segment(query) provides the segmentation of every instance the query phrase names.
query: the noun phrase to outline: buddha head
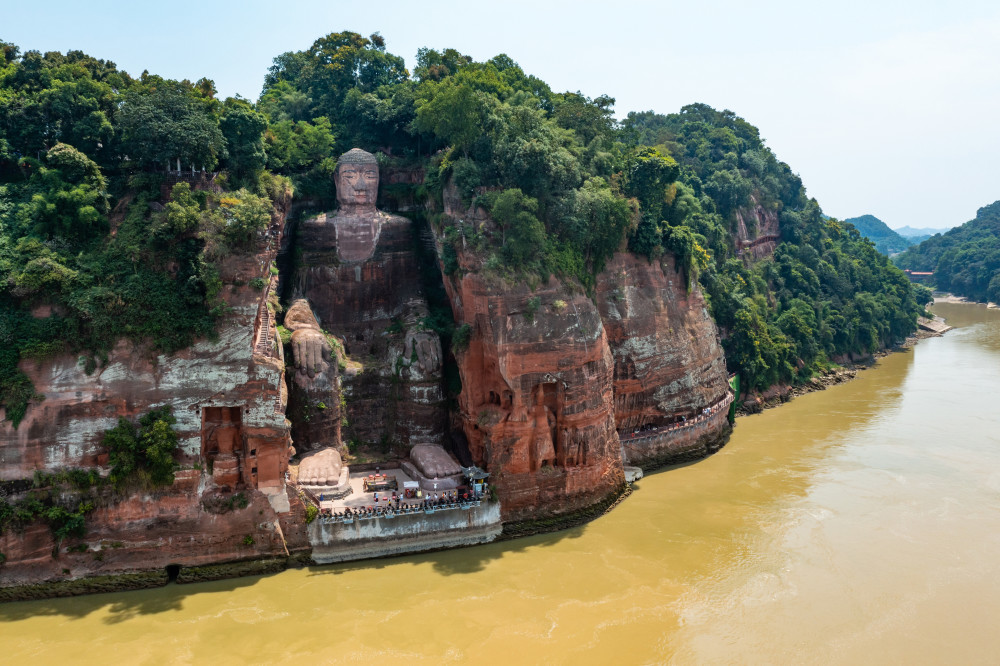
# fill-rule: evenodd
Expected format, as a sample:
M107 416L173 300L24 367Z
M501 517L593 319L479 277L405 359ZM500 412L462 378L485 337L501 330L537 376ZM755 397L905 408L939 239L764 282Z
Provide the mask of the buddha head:
M369 207L374 208L378 191L379 177L379 170L375 156L361 149L355 148L346 152L339 158L334 177L338 201L342 207L363 208Z

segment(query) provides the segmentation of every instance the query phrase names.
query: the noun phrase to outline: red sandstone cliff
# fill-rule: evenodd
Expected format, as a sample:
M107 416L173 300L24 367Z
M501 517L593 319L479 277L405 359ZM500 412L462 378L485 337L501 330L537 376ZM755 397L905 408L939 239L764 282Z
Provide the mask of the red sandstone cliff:
M611 259L597 281L596 298L614 358L614 401L616 426L623 437L623 448L627 464L644 465L670 459L705 446L705 440L717 439L729 430L722 412L705 428L680 428L663 437L649 437L633 442L629 435L663 428L684 418L693 421L705 408L718 404L727 397L729 390L724 358L716 329L697 284L688 292L683 275L675 270L674 258L668 254L655 261L620 252Z
M173 487L150 493L142 493L98 508L87 515L87 534L82 538L69 538L58 547L49 528L42 522L33 523L22 532L10 531L0 537L0 549L8 558L0 570L0 599L4 597L2 588L144 571L164 574L170 565L188 568L265 557L285 557L288 552L300 551L308 547L298 499L291 495L287 498L298 511L277 515L264 494L250 490L244 491L247 505L225 506L230 495L221 495L217 501L212 492L201 494L208 476L201 480L195 469L179 472Z
M493 482L498 491L505 522L564 513L600 502L624 483L620 446L614 424L612 381L612 360L602 322L594 304L582 294L567 294L554 279L548 287L531 292L524 286L501 292L471 272L449 283L458 322L471 326L471 339L466 350L456 353L463 384L460 400L460 420L474 459L493 474ZM539 298L536 309L528 303Z
M654 262L626 253L616 254L598 278L594 300L565 288L556 279L533 291L524 285L492 284L474 252L459 248L460 270L446 282L457 323L469 325L469 347L456 353L463 381L459 420L474 458L491 472L502 503L505 522L558 514L599 502L621 484L622 463L647 466L707 454L730 432L723 407L728 404L728 383L718 335L697 284L689 292L670 255ZM452 187L445 191L445 215L477 228L493 225L482 209L465 209ZM684 418L683 426L667 428Z
M288 514L291 508L284 481L289 445L289 426L284 414L287 394L283 379L284 363L268 300L272 284L270 269L284 224L284 203L280 203L257 254L228 257L218 265L228 312L218 323L216 340L201 340L174 355L154 354L145 346L121 341L112 351L103 367L88 376L75 355L65 355L38 362L27 359L20 364L44 399L31 405L17 430L8 422L0 422L0 480L30 479L34 472L106 465L107 457L100 444L104 431L115 426L119 417L133 419L155 407L171 405L181 448L176 460L182 468L173 487L150 495L138 495L122 499L104 497L99 508L87 516L87 535L71 544L85 549L84 555L59 553L59 562L52 561L53 543L47 527L37 522L22 535L9 531L0 538L0 551L6 554L1 585L36 582L109 570L143 570L172 563L189 565L285 552L286 544L278 537L279 513ZM214 496L231 497L234 490L242 492L252 508L215 514L205 508ZM304 535L291 535L290 548L305 547ZM263 291L249 286L256 277L266 280ZM103 543L118 544L98 558Z
M552 279L539 288L506 284L489 274L472 251L459 250L460 271L445 280L456 322L468 331L468 345L455 351L463 386L454 420L467 438L472 458L491 472L506 523L584 511L614 496L624 485L623 464L654 465L689 454L701 455L729 430L722 409L697 417L728 395L724 364L714 327L697 286L688 292L670 257L652 263L624 252L614 256L598 279L593 299ZM308 549L299 499L283 487L290 424L285 420L284 361L267 301L271 285L263 293L242 285L268 274L283 220L276 218L269 246L256 256L231 259L221 267L231 313L220 323L218 341L202 341L168 358L119 344L102 370L88 377L70 356L23 365L47 400L32 406L18 431L0 425L0 479L29 478L34 471L103 464L99 436L122 416L134 417L162 404L172 405L181 437L183 470L172 488L119 501L106 501L88 517L88 535L66 543L53 559L54 539L43 524L0 537L0 551L6 554L4 585L179 565L189 567ZM420 291L414 234L405 219L388 219L370 259L342 264L322 227L306 223L299 242L307 248L297 279L324 327L344 337L348 350L368 363L365 373L340 378L333 371L330 396L340 380L351 397L350 417L361 431L392 433L408 444L442 438L441 343L420 325L427 308ZM447 215L492 224L480 210L463 211L453 191L445 199ZM312 438L325 438L337 428L305 428ZM242 509L229 502L238 489L250 504ZM664 428L683 415L691 422L681 428Z
M613 362L600 314L592 301L583 294L570 292L554 279L534 292L524 285L491 284L482 273L477 257L463 251L459 257L463 270L445 281L457 323L468 326L471 334L467 348L455 351L462 380L458 421L467 439L473 459L490 471L498 493L505 522L552 516L586 508L609 497L624 485L623 465L614 419L613 394ZM446 199L446 213L454 216L465 215L453 191Z

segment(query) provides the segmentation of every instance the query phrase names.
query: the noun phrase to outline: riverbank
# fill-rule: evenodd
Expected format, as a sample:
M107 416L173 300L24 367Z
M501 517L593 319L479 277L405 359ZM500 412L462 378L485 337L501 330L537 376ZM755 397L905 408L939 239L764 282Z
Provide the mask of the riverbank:
M138 571L126 571L0 587L0 602L23 601L104 593L114 593L167 586L171 581L179 584L200 583L225 579L273 574L289 569L354 561L367 562L377 568L376 561L397 556L453 549L561 531L583 525L611 512L632 494L633 484L624 480L614 491L597 503L564 514L538 519L501 523L498 504L491 501L468 517L462 512L436 514L416 522L401 518L386 524L373 520L362 529L357 525L324 525L318 520L308 525L310 548L282 557L247 558L194 566L173 565ZM641 469L649 470L706 458L726 444L732 429L727 427L716 438L700 438L698 449L657 459L658 466L647 460ZM642 472L634 467L633 474L641 478Z
M958 296L949 293L941 295L934 295L934 304L941 303L968 304L977 305L984 305L989 309L998 309L999 306L995 303L991 302L986 302L986 303L970 300L962 296Z
M888 349L880 350L869 356L855 359L844 359L836 368L832 368L823 375L815 376L801 384L773 386L763 392L755 393L737 404L736 416L745 416L758 413L782 405L795 397L822 390L855 378L859 372L874 367L879 359L894 353L904 352L923 339L942 336L951 326L930 326L926 329L920 328L900 344ZM935 302L959 303L970 303L964 299L959 300L949 295L948 299L939 300L935 297ZM943 324L944 320L940 316L926 322Z

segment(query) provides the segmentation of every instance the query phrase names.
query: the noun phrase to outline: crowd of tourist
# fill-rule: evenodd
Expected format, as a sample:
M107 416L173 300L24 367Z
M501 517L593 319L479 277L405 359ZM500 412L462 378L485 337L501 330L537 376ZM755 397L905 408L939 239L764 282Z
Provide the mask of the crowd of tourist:
M702 422L730 405L733 399L733 393L727 393L726 397L714 405L702 409L700 413L690 419L685 415L677 416L674 423L663 426L655 426L648 424L634 430L630 433L620 433L620 439L628 440L660 434L692 426Z
M481 504L483 493L477 493L466 490L452 490L439 493L430 493L416 501L411 501L394 492L391 496L380 498L375 494L372 505L357 507L346 507L341 510L321 509L320 521L324 523L349 523L355 520L365 520L377 518L389 518L420 513L432 513L439 510L468 509Z

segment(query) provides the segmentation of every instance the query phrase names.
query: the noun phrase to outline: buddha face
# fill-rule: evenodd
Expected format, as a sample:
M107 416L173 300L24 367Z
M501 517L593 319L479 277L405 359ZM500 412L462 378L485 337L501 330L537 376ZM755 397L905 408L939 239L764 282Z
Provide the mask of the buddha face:
M376 200L379 180L378 166L374 164L343 164L337 169L335 182L337 190L337 199L341 204L350 205L374 205Z

